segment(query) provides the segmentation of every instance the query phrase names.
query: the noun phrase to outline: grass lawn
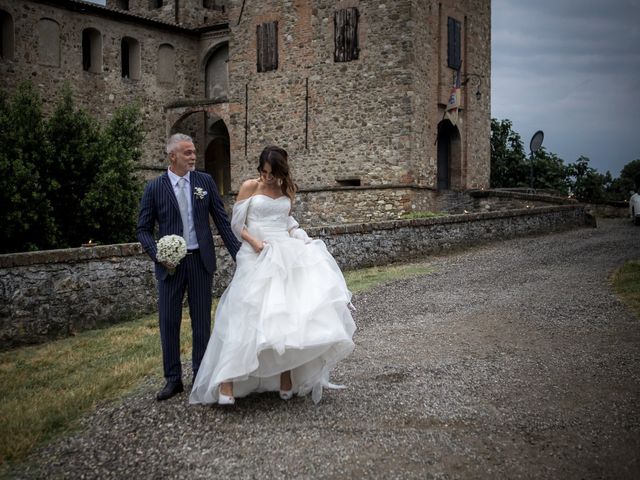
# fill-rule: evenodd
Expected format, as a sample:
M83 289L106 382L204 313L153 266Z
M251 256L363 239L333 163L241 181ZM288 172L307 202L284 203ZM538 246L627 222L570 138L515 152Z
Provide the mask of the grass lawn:
M612 275L611 280L614 290L619 297L632 309L637 317L640 318L640 259L629 261L620 268Z
M3 392L0 402L0 474L7 470L8 465L22 461L36 447L77 426L78 420L101 403L113 401L134 390L146 375L162 378L159 333L156 313L137 320L102 329L83 332L75 336L41 345L19 348L0 353L0 382ZM389 281L432 273L433 269L424 264L404 264L370 268L346 272L345 277L351 291L358 294ZM191 344L190 323L187 310L183 314L181 349L186 358L190 358Z

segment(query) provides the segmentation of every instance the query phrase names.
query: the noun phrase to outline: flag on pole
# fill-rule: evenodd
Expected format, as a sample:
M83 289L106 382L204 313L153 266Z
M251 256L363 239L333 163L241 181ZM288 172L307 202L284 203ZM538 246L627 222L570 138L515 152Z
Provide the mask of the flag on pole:
M460 70L456 70L455 77L454 85L452 87L451 91L446 108L445 113L445 118L449 119L453 125L457 124L459 119L458 117L460 105L461 91L461 87Z

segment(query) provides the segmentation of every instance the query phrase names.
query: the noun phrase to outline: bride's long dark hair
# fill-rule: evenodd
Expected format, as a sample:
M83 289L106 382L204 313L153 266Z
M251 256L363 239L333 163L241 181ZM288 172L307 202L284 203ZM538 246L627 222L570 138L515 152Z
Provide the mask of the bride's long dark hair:
M282 193L287 196L293 201L297 189L291 177L288 162L288 155L285 150L277 146L266 146L260 155L258 171L262 172L265 163L269 163L274 177L281 181L281 185Z

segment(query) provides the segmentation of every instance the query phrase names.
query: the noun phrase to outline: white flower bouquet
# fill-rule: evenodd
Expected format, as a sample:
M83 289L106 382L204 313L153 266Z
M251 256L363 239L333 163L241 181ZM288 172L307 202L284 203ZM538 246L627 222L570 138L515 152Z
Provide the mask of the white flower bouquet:
M157 243L157 250L156 257L159 262L169 265L169 274L175 274L175 269L179 263L187 254L187 248L185 239L178 235L166 235L159 239Z

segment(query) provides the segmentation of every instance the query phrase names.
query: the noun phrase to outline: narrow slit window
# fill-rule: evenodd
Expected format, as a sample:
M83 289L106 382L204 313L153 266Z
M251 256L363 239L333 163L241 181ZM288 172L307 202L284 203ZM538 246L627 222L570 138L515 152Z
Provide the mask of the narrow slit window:
M101 34L98 30L91 28L87 28L82 31L82 60L83 70L95 73L100 73L102 70L102 38Z
M138 41L130 37L124 37L121 41L121 74L122 78L126 78L134 80L140 80L140 45Z
M13 61L14 57L14 24L12 16L7 11L0 10L0 61Z
M459 70L461 66L461 23L454 18L448 17L448 45L447 56L448 66L456 70Z

